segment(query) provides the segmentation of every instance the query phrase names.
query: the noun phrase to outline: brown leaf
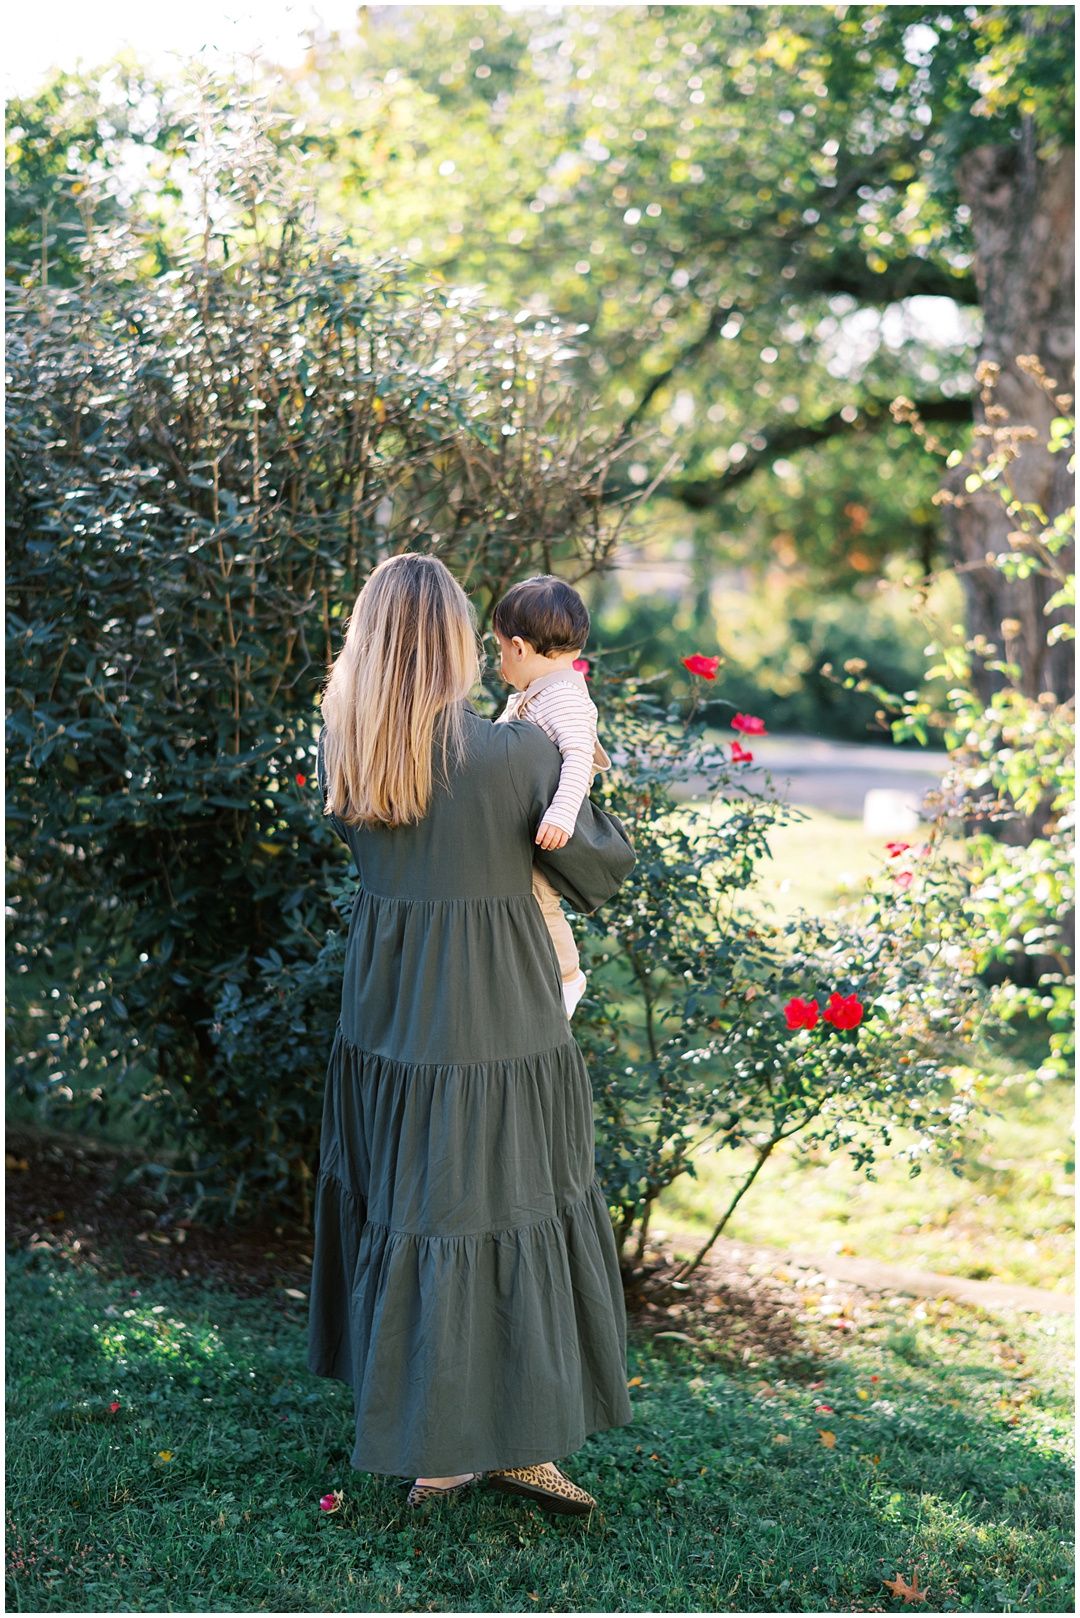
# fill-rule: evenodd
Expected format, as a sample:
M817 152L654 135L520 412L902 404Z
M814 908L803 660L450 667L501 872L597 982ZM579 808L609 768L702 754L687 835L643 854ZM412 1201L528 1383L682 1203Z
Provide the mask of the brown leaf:
M886 1587L890 1589L895 1596L902 1598L905 1604L910 1604L927 1600L930 1593L929 1588L920 1592L917 1572L913 1572L912 1583L908 1585L901 1574L894 1581L882 1580Z
M829 1449L835 1448L836 1440L836 1436L834 1432L828 1430L818 1429L820 1442L825 1447Z

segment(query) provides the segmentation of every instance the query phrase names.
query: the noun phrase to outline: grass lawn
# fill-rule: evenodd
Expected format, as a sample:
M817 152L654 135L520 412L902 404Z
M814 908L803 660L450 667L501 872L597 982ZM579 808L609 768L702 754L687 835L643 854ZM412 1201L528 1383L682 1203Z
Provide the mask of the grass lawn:
M759 881L751 900L770 910L775 919L783 920L801 909L820 915L862 892L868 877L877 876L887 861L883 836L867 836L860 820L837 817L816 809L800 808L803 819L774 829L769 836L771 859L758 866Z
M1059 1319L989 1315L955 1304L881 1300L860 1310L847 1332L805 1323L796 1354L741 1364L724 1346L724 1315L708 1300L685 1316L684 1340L636 1340L630 1355L634 1425L592 1438L567 1469L602 1502L592 1520L547 1519L527 1504L481 1490L463 1502L413 1517L397 1484L350 1471L351 1393L309 1377L304 1369L304 1327L269 1297L242 1300L193 1279L109 1277L51 1252L23 1250L9 1258L8 1611L893 1611L901 1606L882 1581L917 1574L932 1611L1071 1611L1068 1326ZM318 1498L334 1488L344 1492L340 1511L321 1515Z
M795 1150L780 1152L767 1164L724 1232L739 1241L817 1252L839 1251L908 1267L1071 1292L1073 1287L1074 1207L1073 1086L1057 1080L1028 1097L1023 1084L1001 1089L987 1098L994 1112L965 1151L962 1176L932 1161L912 1180L906 1162L887 1159L877 1166L873 1182L854 1171L846 1153L801 1155ZM733 1175L750 1167L750 1154L701 1155L695 1176L678 1179L661 1197L655 1218L679 1252L694 1252L733 1193Z

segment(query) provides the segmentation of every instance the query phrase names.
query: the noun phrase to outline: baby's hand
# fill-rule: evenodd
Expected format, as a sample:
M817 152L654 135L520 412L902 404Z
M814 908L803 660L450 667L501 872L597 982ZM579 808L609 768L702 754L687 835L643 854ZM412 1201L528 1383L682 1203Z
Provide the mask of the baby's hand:
M537 845L543 849L549 851L561 848L567 844L570 839L568 833L560 827L546 821L541 823L535 839Z

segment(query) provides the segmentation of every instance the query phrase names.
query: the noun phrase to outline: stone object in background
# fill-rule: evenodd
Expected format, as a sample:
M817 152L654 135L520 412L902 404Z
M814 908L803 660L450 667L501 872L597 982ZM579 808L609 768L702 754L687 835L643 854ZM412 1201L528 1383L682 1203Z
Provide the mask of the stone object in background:
M920 826L921 795L918 791L887 789L874 789L866 792L863 807L863 831L868 836L892 836L916 833Z

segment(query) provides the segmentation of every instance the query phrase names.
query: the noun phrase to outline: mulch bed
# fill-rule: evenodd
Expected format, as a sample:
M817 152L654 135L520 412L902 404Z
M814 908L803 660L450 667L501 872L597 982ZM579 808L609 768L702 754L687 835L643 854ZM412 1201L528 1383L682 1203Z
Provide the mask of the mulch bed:
M7 1246L50 1248L70 1261L148 1281L155 1276L199 1277L248 1298L291 1288L306 1292L310 1277L312 1236L271 1220L249 1228L205 1225L185 1219L187 1200L162 1198L143 1175L144 1161L139 1155L84 1138L9 1127L5 1136Z
M314 1241L311 1232L270 1218L249 1228L188 1221L185 1199L164 1200L144 1172L146 1160L130 1151L84 1138L11 1127L6 1136L6 1198L8 1247L52 1252L70 1262L150 1282L158 1275L201 1279L245 1297L270 1297L285 1311L291 1307L288 1290L307 1295ZM638 1341L651 1340L658 1349L693 1344L697 1355L724 1364L779 1369L800 1380L819 1374L826 1346L798 1322L810 1274L791 1264L779 1270L749 1247L737 1260L728 1250L700 1268L687 1289L673 1288L677 1265L672 1251L652 1250L628 1297L631 1331ZM853 1289L846 1302L848 1316L859 1312L859 1295Z

